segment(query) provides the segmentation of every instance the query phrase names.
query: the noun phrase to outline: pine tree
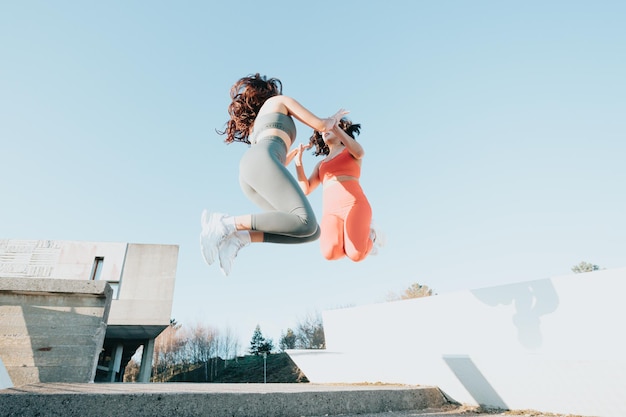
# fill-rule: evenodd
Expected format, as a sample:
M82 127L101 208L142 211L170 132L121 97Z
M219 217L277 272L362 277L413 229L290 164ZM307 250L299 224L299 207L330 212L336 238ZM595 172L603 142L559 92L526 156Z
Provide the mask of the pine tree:
M259 325L257 324L250 343L250 347L249 351L251 354L258 355L262 353L266 353L269 354L274 348L272 339L265 339L263 336Z

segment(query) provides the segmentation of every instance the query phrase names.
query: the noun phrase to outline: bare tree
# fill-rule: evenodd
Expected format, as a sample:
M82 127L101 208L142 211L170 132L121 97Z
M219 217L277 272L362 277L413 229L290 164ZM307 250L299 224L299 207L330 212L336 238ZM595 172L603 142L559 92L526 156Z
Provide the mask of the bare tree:
M230 328L226 328L225 330L220 331L219 343L217 351L218 356L224 359L230 359L236 357L237 353L239 349L239 342L236 336Z
M593 264L583 261L578 264L572 267L571 270L575 273L579 273L596 271L602 269L597 265Z
M209 373L213 376L217 372L216 364L220 354L225 358L231 358L236 356L238 348L238 343L231 330L227 329L223 332L211 326L200 324L196 324L188 328L183 328L172 319L169 327L164 330L155 340L152 382L159 382L166 381L175 373L188 370L199 365L205 365L205 380L210 380Z
M154 350L152 378L157 381L161 381L165 377L166 371L171 370L173 365L178 364L180 360L180 351L184 344L178 334L181 327L175 320L171 320L170 325L155 339Z
M131 359L125 368L125 370L123 378L123 382L135 382L138 380L140 369L140 364L132 358Z
M215 329L204 325L196 324L184 332L186 359L191 363L197 363L206 362L212 357L217 356L218 340L218 331Z
M295 334L296 336L296 347L303 349L325 349L325 338L322 318L320 313L316 312L315 314L308 314L297 323Z
M291 349L295 349L296 347L297 338L296 335L291 328L287 328L286 333L281 332L281 336L279 344L279 348L284 351L284 350Z
M414 283L406 289L399 296L392 292L387 297L387 301L391 301L402 300L425 297L433 295L433 291L426 285L422 285L418 283Z

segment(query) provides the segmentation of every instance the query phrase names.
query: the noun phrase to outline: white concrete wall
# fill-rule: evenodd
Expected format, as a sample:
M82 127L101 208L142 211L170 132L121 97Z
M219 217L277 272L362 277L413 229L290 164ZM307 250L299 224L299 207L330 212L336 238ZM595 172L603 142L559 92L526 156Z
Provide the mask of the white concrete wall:
M82 280L90 280L95 257L104 257L103 269L99 279L109 281L119 281L123 267L126 254L127 243L92 242L51 240L33 240L5 239L0 241L0 276L8 278L44 278Z
M128 244L116 242L88 242L64 241L57 265L56 265L54 278L79 279L90 279L95 258L98 257L104 258L102 269L99 279L105 281L119 281L122 275L126 254Z
M327 349L323 351L287 351L312 383L377 382L435 386L460 403L512 409L532 409L546 412L569 413L587 416L626 417L626 341L623 336L622 322L626 314L626 268L563 276L435 296L323 312Z
M129 244L118 298L117 300L113 300L109 317L109 325L169 325L173 301L174 287L178 256L178 246L172 245L155 245Z

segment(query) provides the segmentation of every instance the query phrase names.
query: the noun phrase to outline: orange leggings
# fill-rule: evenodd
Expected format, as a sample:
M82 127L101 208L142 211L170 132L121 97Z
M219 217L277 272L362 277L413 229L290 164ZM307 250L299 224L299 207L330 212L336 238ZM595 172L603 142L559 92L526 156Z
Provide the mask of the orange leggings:
M373 243L370 237L370 230L372 215L371 207L358 181L344 181L325 185L323 192L323 211L320 226L321 230L320 241L321 251L324 257L329 260L336 260L346 256L353 261L357 262L363 260L372 249Z

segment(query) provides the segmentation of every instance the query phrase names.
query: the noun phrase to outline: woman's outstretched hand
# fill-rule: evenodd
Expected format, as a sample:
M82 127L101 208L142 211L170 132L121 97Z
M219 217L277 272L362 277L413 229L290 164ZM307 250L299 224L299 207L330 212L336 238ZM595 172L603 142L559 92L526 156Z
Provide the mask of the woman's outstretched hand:
M342 108L339 110L333 115L325 120L325 132L328 131L332 130L339 122L343 116L349 113L350 112Z
M302 165L302 157L304 150L309 149L313 146L310 143L305 145L305 144L300 143L296 149L296 152L294 161L297 167Z
M343 116L350 113L349 111L342 108L341 108L332 116L330 117L336 119L336 123L339 123Z

